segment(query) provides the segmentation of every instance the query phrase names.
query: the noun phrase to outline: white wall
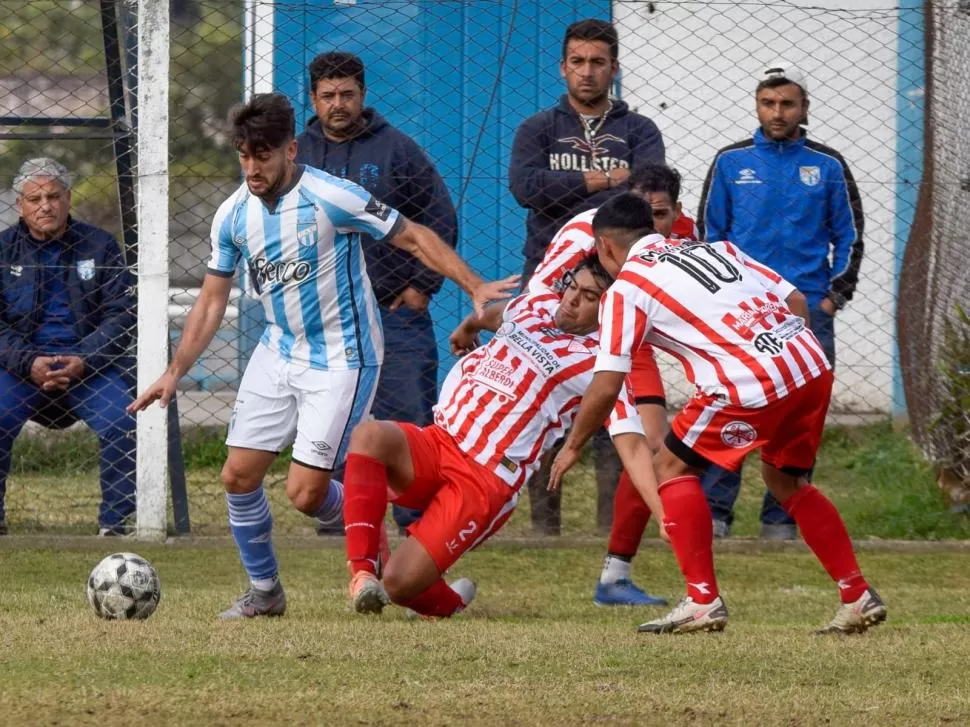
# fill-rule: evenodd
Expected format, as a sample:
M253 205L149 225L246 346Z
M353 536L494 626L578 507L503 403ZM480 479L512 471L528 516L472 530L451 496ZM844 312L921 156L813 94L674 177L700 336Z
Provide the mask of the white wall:
M855 299L837 320L837 380L833 408L854 411L891 411L892 377L896 148L897 14L888 0L799 0L783 3L752 0L742 5L658 1L653 8L646 2L614 2L614 20L620 32L623 99L658 124L666 141L668 162L684 174L682 199L686 212L696 215L701 185L717 149L749 136L757 126L753 96L756 73L779 58L796 64L810 77L810 137L835 148L845 157L860 187L866 219L866 251ZM689 395L679 368L671 362L666 374L671 401L679 401Z

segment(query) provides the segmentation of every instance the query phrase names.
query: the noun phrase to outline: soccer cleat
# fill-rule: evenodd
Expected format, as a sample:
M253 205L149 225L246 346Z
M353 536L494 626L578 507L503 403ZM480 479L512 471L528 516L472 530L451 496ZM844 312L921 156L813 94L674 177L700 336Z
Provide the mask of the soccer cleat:
M716 539L721 539L730 537L731 531L731 524L724 520L713 519L712 523L713 527L713 537Z
M380 614L385 606L389 604L390 600L383 586L377 577L368 571L362 570L352 575L349 587L350 595L355 612L362 614Z
M843 603L829 625L815 631L815 635L841 634L845 635L866 632L869 628L885 621L887 616L887 608L875 590L870 587L859 599L851 603Z
M641 624L638 628L639 633L687 633L697 631L723 631L728 622L728 613L723 600L719 597L709 604L696 604L691 597L685 597L663 618Z
M594 604L601 606L665 606L669 604L664 598L652 596L634 584L631 580L621 579L611 584L597 583L593 599Z
M219 614L220 620L229 620L251 618L262 616L282 616L286 609L286 599L282 584L278 581L270 591L262 591L252 586L234 602L229 609Z

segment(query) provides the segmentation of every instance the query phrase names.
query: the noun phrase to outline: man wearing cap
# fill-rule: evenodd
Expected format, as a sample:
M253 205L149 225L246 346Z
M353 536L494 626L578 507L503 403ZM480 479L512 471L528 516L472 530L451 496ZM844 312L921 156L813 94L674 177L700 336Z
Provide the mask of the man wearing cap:
M727 146L717 153L704 182L697 222L703 239L709 241L730 240L748 255L780 273L806 296L811 314L810 325L833 366L835 362L834 316L853 298L863 253L863 214L860 195L845 159L833 149L807 138L809 100L807 78L797 67L780 61L758 73L755 97L759 128L752 137ZM711 467L703 482L714 517L715 536L729 535L734 504L740 487L740 474ZM773 539L795 539L797 527L767 491L762 510L762 537Z
M136 320L134 278L125 266L118 242L108 232L70 217L72 177L64 166L50 158L26 160L13 181L19 222L0 233L0 534L7 533L4 498L13 442L27 420L34 418L47 422L83 419L97 435L100 445L100 480L102 496L99 518L99 535L125 535L128 519L135 509L135 421L124 410L133 399L122 361Z

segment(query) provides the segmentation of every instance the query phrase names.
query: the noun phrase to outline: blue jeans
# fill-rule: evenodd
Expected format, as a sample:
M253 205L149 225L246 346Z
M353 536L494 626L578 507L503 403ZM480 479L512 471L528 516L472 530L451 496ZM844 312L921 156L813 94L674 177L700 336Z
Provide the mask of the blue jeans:
M130 389L119 370L110 367L73 384L65 391L54 394L43 393L35 384L0 369L0 518L4 517L3 503L11 461L11 451L14 441L24 424L40 409L55 402L63 409L74 413L96 433L100 444L100 482L102 494L99 516L99 526L107 528L119 527L135 512L135 419L124 410L132 400Z
M402 306L393 312L382 306L381 311L385 341L385 357L372 410L373 416L378 419L413 423L420 426L430 425L433 420L432 410L437 398L438 352L431 315ZM401 527L406 527L418 519L420 511L393 506L394 521Z
M741 470L735 473L713 464L702 477L702 484L714 519L724 521L730 525L733 521L733 508L740 491L741 481ZM834 317L821 310L817 302L810 306L811 329L818 339L830 363L835 366L835 348ZM764 495L761 512L761 522L766 525L795 524L770 492L766 490Z

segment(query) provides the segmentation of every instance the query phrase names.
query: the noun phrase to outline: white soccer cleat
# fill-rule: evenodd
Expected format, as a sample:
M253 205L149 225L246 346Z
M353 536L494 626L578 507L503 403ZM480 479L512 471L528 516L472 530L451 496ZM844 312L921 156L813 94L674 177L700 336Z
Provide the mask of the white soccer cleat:
M869 628L885 621L887 616L887 608L875 590L870 588L855 602L842 604L830 624L813 632L817 635L840 634L845 635L866 632Z
M724 603L719 595L713 602L706 604L696 604L691 597L685 597L665 616L659 619L641 624L638 629L639 633L687 633L697 631L723 631L728 622L728 613Z

